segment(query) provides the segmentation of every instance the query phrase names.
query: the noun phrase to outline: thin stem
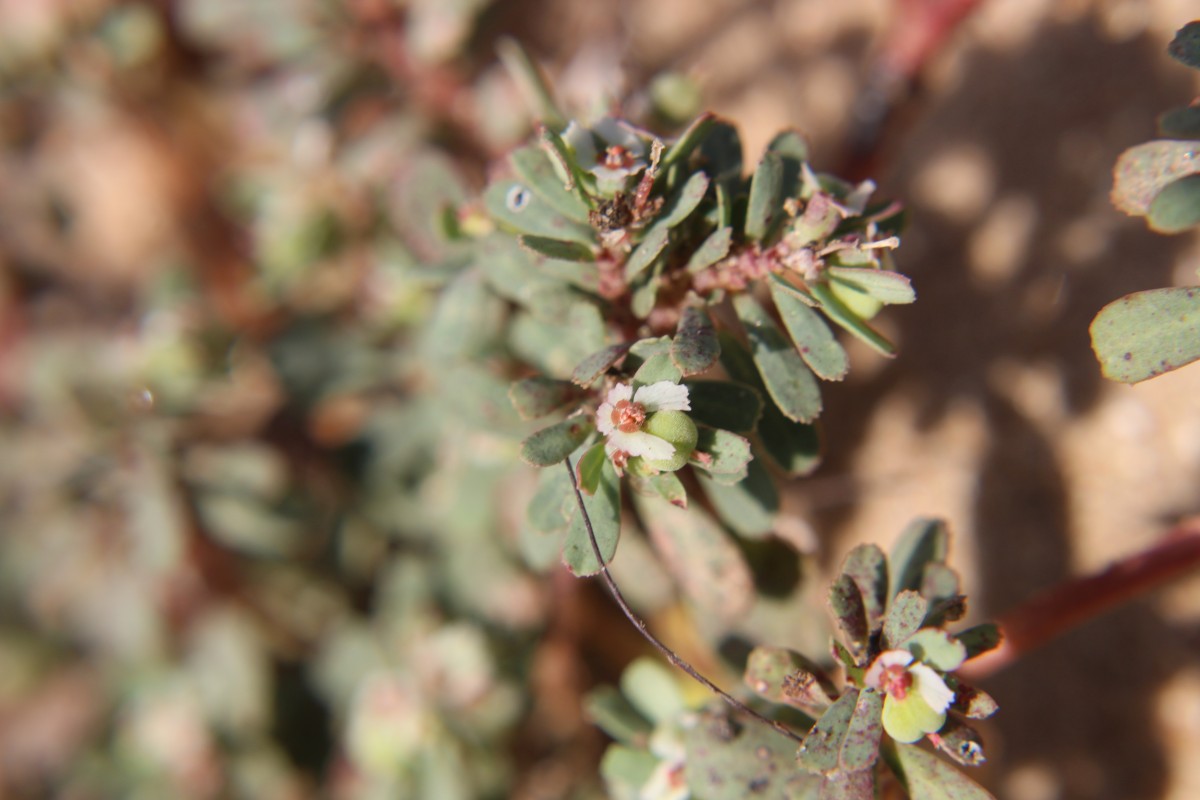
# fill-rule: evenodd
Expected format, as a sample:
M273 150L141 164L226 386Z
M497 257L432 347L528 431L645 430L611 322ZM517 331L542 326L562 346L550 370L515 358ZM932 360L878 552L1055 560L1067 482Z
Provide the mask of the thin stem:
M600 567L600 573L610 593L626 617L642 635L673 665L717 695L734 708L771 727L783 735L797 742L802 742L804 738L777 721L772 720L755 711L719 687L653 635L648 629L646 623L634 613L618 587L603 558L575 476L575 471L568 457L565 463L594 556Z
M1114 563L1099 573L1064 581L1004 615L997 621L1005 639L999 648L974 660L958 672L965 677L976 680L998 672L1031 651L1122 603L1200 567L1200 519L1192 519L1172 529L1159 544Z

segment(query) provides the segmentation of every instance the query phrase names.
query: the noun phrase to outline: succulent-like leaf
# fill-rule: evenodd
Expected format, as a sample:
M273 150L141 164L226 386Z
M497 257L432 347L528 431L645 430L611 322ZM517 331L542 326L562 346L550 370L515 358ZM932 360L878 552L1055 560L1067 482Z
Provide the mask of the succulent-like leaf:
M618 543L620 523L620 481L610 461L605 458L596 491L592 496L584 496L584 503L604 563L611 561ZM580 576L594 574L600 570L582 516L577 507L569 527L563 551L563 562L574 575Z
M563 185L571 192L576 195L585 209L593 209L595 202L588 193L589 177L577 161L570 147L560 135L543 125L539 132L539 145L547 157ZM573 209L562 209L568 217L578 212ZM581 221L590 223L589 214L585 211Z
M558 212L520 179L496 180L484 192L484 205L490 216L520 233L586 245L594 244L594 230L587 226L569 219Z
M1092 345L1106 378L1126 383L1136 383L1176 369L1200 358L1200 287L1177 287L1150 290L1130 294L1107 305L1097 314L1090 327Z
M831 680L819 666L802 655L780 647L760 646L754 648L749 655L743 677L747 686L760 696L775 703L791 705L806 711L823 710L832 704L837 693Z
M541 377L533 377L514 382L509 389L509 397L514 407L522 419L529 420L540 418L567 405L580 397L580 393L576 386L570 382Z
M855 656L856 661L860 661L866 652L870 635L867 616L862 595L857 583L850 577L843 573L831 584L828 601L836 622L843 635L846 644Z
M758 392L744 385L722 380L693 380L683 382L688 386L691 409L689 413L697 423L741 433L754 431L762 412L762 399Z
M691 796L708 800L743 800L748 797L775 798L782 800L817 800L819 779L794 769L794 752L788 740L763 725L737 720L722 708L702 712L696 725L685 732L685 741L688 755L684 770L684 777Z
M1168 48L1169 55L1184 64L1194 69L1200 69L1200 21L1192 21L1177 31Z
M872 543L856 546L848 555L842 565L842 574L854 581L860 592L869 630L874 632L881 626L888 598L888 569L887 558L880 548Z
M679 478L674 472L663 472L649 477L648 482L661 497L677 507L687 508L687 495L686 490Z
M795 349L753 297L744 294L734 297L734 308L743 325L751 346L751 355L769 395L783 414L794 422L810 422L818 416L821 410L821 397L818 382Z
M564 241L533 235L524 235L519 237L519 243L538 254L553 259L570 262L591 262L595 260L595 254L592 247L581 243Z
M920 592L927 600L929 604L925 625L932 627L942 627L945 623L959 620L966 614L966 598L960 591L960 584L957 572L945 564L935 562L926 564Z
M631 281L651 265L663 251L667 244L670 233L670 227L654 225L650 227L639 244L631 253L625 265L625 276L627 281Z
M590 496L594 495L600 481L604 464L607 458L605 450L605 443L601 441L589 448L579 459L575 466L578 485L581 491Z
M788 332L799 354L812 371L825 380L841 380L849 370L849 361L846 352L838 342L823 319L788 286L778 279L773 279L768 283L772 297Z
M919 593L909 590L902 590L893 599L883 624L883 637L887 649L897 648L919 630L927 612L927 602Z
M569 219L582 224L588 224L588 206L579 195L568 188L544 150L537 146L525 146L516 149L510 154L509 159L518 178L558 213Z
M740 618L751 608L757 597L751 573L741 552L724 531L708 515L697 509L682 510L662 500L635 496L635 503L651 541L668 570L675 578L687 596L700 610L721 620L730 621Z
M580 386L586 387L591 385L613 365L622 359L630 349L631 343L622 343L609 346L586 357L575 369L571 377L572 382Z
M922 586L926 565L930 563L944 563L948 550L948 532L942 519L920 518L910 522L893 546L890 558L891 592L894 596L903 590L919 591Z
M966 647L966 659L970 659L996 648L1002 642L1003 638L1000 628L995 623L983 623L956 634L956 638Z
M576 416L536 432L528 437L521 443L520 456L525 462L534 466L546 467L559 463L569 456L594 430L592 422L585 416Z
M698 441L690 464L706 471L716 481L730 484L740 482L748 473L748 464L753 458L749 441L743 437L729 431L698 425Z
M662 227L669 229L677 226L687 219L703 200L709 187L710 183L708 176L702 172L697 172L692 174L680 189L667 203L654 223L655 226Z
M994 800L991 794L939 758L914 746L898 745L886 752L889 765L913 800Z
M746 236L753 241L762 241L782 213L782 202L781 191L783 180L783 160L779 154L768 150L763 156L755 170L751 183L744 229Z
M1114 168L1114 183L1111 195L1112 203L1124 213L1142 217L1148 213L1153 200L1166 185L1181 178L1200 172L1200 147L1193 141L1155 140L1131 147L1122 153Z
M707 136L709 130L717 119L710 113L705 113L695 119L665 151L662 158L660 167L663 172L669 167L688 158Z
M839 761L842 771L851 773L865 771L874 765L878 758L880 742L883 732L881 718L884 697L882 693L869 688L862 690L859 694L852 717L841 746Z
M1200 175L1191 175L1168 184L1156 195L1148 210L1147 221L1152 229L1161 233L1179 233L1200 225Z
M686 266L686 270L690 273L697 273L726 257L730 247L732 235L732 227L726 226L713 231L697 249L693 252Z
M909 651L918 660L942 672L950 672L961 666L966 656L966 648L957 640L944 631L932 628L923 628L898 643L901 647Z
M758 426L758 434L765 451L784 472L791 476L806 474L816 468L820 460L820 446L816 428L810 424L794 422L786 418L773 402L765 402ZM749 354L736 338L724 331L718 335L721 346L720 361L732 379L757 389L762 397L766 395L766 390Z
M704 307L688 306L683 311L671 349L671 358L684 376L694 375L705 371L717 361L720 351L720 346L711 319Z
M650 357L646 360L633 376L632 384L636 387L644 385L649 385L663 381L678 383L682 377L680 372L668 354L661 354Z
M977 767L986 762L982 739L972 727L950 717L940 731L933 737L936 747L956 762L964 766Z
M583 708L586 716L606 733L618 742L634 747L645 747L654 727L650 720L635 708L626 696L611 686L600 686L588 693L584 700Z
M775 516L779 508L779 495L772 478L758 460L752 460L747 465L747 476L735 484L718 482L702 471L697 474L701 485L722 522L737 534L749 538L760 538L772 533L775 523Z
M897 272L872 268L831 266L826 270L831 280L856 289L884 304L908 304L915 301L916 295L909 278Z
M783 169L780 191L781 197L785 200L798 197L801 190L801 170L808 157L808 147L802 136L796 130L785 130L774 137L767 146L767 150L778 154L781 158ZM785 217L781 216L776 226L785 221Z
M821 305L822 311L833 321L883 355L893 357L896 352L895 346L885 337L873 328L834 293L829 285L821 283L812 283L810 287L811 294Z
M816 774L831 775L841 770L841 750L857 707L859 690L849 687L817 721L804 738L796 755L797 764L803 769Z

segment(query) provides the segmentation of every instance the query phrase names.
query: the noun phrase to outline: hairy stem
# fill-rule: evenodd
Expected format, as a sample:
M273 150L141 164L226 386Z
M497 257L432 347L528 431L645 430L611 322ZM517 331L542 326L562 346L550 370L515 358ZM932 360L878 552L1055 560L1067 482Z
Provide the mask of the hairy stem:
M654 646L669 662L721 698L735 709L771 727L783 735L797 742L803 742L803 737L777 721L768 718L752 709L719 687L663 643L648 630L646 623L634 613L613 578L603 558L576 479L574 469L568 457L565 463L594 556L600 567L600 574L609 591L625 616L648 642Z

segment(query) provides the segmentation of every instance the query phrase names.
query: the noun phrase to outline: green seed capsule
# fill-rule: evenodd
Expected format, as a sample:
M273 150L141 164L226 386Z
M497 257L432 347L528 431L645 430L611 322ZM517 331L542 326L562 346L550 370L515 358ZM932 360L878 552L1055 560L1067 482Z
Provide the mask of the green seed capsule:
M669 442L675 447L675 451L670 458L657 460L643 459L634 459L644 461L644 466L651 472L668 472L677 470L686 464L694 450L698 439L698 433L695 423L684 411L657 411L647 418L641 430ZM638 470L631 461L631 468Z

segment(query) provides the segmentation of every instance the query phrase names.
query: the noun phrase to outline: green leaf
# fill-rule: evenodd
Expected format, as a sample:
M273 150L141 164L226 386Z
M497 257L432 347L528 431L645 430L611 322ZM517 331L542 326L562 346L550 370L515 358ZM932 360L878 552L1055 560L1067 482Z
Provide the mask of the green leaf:
M1200 359L1200 287L1178 287L1151 290L1130 294L1107 305L1097 314L1090 327L1092 345L1106 378L1126 383L1136 383L1173 370Z
M644 385L649 385L663 381L678 383L682 377L680 372L671 359L669 355L662 354L653 356L646 360L633 376L632 382L635 389Z
M1168 48L1169 56L1194 69L1200 69L1200 21L1192 21L1177 31Z
M712 366L719 358L720 346L711 320L706 308L688 305L683 311L671 349L671 358L684 376L699 374Z
M634 707L624 695L611 686L601 686L589 692L585 697L583 707L585 716L615 740L633 747L645 747L653 728L652 723Z
M650 539L664 564L688 597L701 612L722 621L731 621L741 618L753 605L757 597L752 575L742 553L720 526L701 510L693 508L685 511L657 498L634 495L635 504Z
M856 582L849 576L843 573L830 586L828 601L836 621L850 650L855 656L857 661L861 661L867 650L870 632L862 594Z
M539 145L549 160L562 185L577 197L584 210L581 221L590 224L590 210L595 206L595 202L589 195L587 190L589 177L578 163L572 151L560 134L542 125L539 134ZM577 212L574 207L561 209L569 218Z
M925 626L940 627L946 623L958 620L966 613L965 596L961 594L958 574L951 568L944 564L930 563L925 566L920 593L927 599L929 606Z
M790 476L806 474L816 468L820 460L820 448L816 428L810 424L794 422L786 418L774 403L764 403L758 427L758 436L766 452L777 465ZM725 332L720 332L718 336L721 346L720 361L733 380L751 386L765 396L766 390L749 354L736 338Z
M966 659L970 659L996 648L1003 641L1003 636L998 626L993 623L983 623L956 634L956 638L963 644L966 650Z
M584 504L591 522L603 561L608 564L615 553L619 536L620 508L620 482L610 461L605 459L596 493L590 497L584 497ZM573 574L579 576L594 574L600 570L584 522L583 516L577 508L572 518L563 551L563 562Z
M698 441L690 463L707 472L718 482L735 483L743 479L748 473L748 464L753 458L749 441L743 437L729 431L698 425Z
M1170 234L1184 232L1200 224L1200 175L1191 175L1168 184L1155 196L1148 211L1147 220L1151 228L1157 232Z
M591 246L574 242L570 242L538 236L523 235L518 238L521 244L536 253L557 260L571 262L594 262L595 254Z
M662 284L661 277L664 267L663 260L656 260L649 272L644 272L632 281L630 286L632 294L630 308L636 319L646 319L652 312L656 304L658 291Z
M1159 116L1157 122L1160 135L1170 139L1186 139L1195 140L1200 139L1200 105L1189 106L1172 109Z
M748 474L743 480L731 485L718 482L702 471L697 473L701 485L721 520L735 533L748 538L760 538L772 533L775 523L775 516L779 508L779 494L769 474L759 461L753 460L747 464Z
M984 691L959 681L954 687L955 697L951 708L970 719L985 719L990 717L998 711L998 705L994 699Z
M715 115L706 112L690 123L677 140L667 148L663 155L660 166L660 173L665 173L667 168L688 158L707 136L709 130L716 120Z
M520 233L557 240L576 242L584 246L594 244L594 231L589 227L564 217L521 180L514 179L494 181L484 192L484 205L490 216Z
M708 128L700 146L700 159L711 178L726 195L736 194L737 188L742 179L743 165L741 141L736 127L723 121L714 121ZM725 225L729 224L726 219L720 224Z
M944 631L933 628L923 628L899 643L901 648L908 650L918 660L944 673L951 672L961 666L966 656L966 648L957 640Z
M893 357L896 351L895 346L851 309L834 293L829 285L822 283L812 283L810 287L811 294L821 305L821 310L833 321L885 356Z
M758 646L753 649L749 655L743 677L745 684L760 696L772 702L789 705L805 710L823 710L832 704L836 691L832 682L820 667L802 655L784 648L768 646Z
M601 441L589 448L579 460L576 465L576 474L579 487L586 495L594 495L601 478L603 465L607 459L605 449L605 443Z
M1112 203L1124 213L1142 217L1148 213L1153 200L1166 185L1186 176L1200 172L1200 151L1195 141L1154 140L1129 148L1120 155L1114 168L1114 184L1111 196Z
M761 416L763 403L758 392L745 385L722 380L692 380L683 382L689 388L690 414L697 423L736 432L746 433L754 430Z
M920 629L927 611L927 602L919 593L909 590L902 590L893 599L883 625L883 635L886 649L896 649Z
M691 175L687 181L665 206L654 223L654 227L672 228L677 226L685 220L699 205L703 199L709 187L709 177L702 172L696 172Z
M651 657L642 656L632 662L623 672L620 679L620 686L623 693L640 713L657 725L671 724L686 708L684 698L670 670Z
M644 749L636 749L619 745L611 745L606 750L600 765L600 772L606 783L610 793L615 798L630 798L637 797L641 788L652 776L660 764L658 757Z
M772 297L788 332L800 355L813 372L825 380L841 380L849 370L848 356L820 315L807 305L796 292L773 275L768 284Z
M656 225L648 229L644 237L630 255L625 265L625 277L627 281L631 281L652 264L663 251L669 239L670 229L664 226L660 227Z
M846 772L858 772L866 770L873 766L878 758L882 729L881 716L884 696L879 692L868 688L860 692L844 739L842 743L839 759L841 769Z
M876 800L875 775L873 769L854 772L837 772L832 775L822 778L819 793L819 800Z
M769 395L783 414L794 422L811 422L821 411L820 388L815 378L795 349L753 297L744 294L734 297L734 307L750 341L752 357Z
M541 377L533 377L514 382L508 392L510 400L522 419L529 420L540 418L576 400L581 396L579 390L570 382Z
M796 130L785 130L774 137L768 145L767 150L779 154L783 164L783 173L780 192L783 199L795 198L799 196L801 189L800 177L803 164L808 159L808 147L802 136ZM785 218L781 218L778 222L783 222Z
M829 266L826 271L831 280L863 292L883 304L908 304L916 301L916 295L908 277L896 272L876 268Z
M919 518L909 524L893 546L890 558L890 568L892 579L891 592L894 596L903 590L919 591L922 586L925 567L929 562L944 563L948 550L948 532L942 519Z
M569 525L570 515L566 501L574 502L569 475L565 470L557 469L541 470L538 476L538 487L527 509L527 519L531 527L539 533L550 534L564 532Z
M684 776L691 797L706 800L744 800L749 797L775 800L817 800L819 779L796 770L794 766L794 750L790 741L764 725L731 717L723 708L701 712L697 724L685 731L686 756Z
M804 738L796 755L797 765L808 772L825 775L831 775L841 769L840 756L842 746L857 706L859 691L854 688L848 688L820 718Z
M425 352L434 360L471 359L476 358L496 348L505 317L503 301L490 292L481 274L472 268L462 272L440 292L432 317L424 328L422 343ZM311 350L306 354L311 358Z
M780 193L783 181L783 160L779 153L766 151L757 166L751 182L744 231L747 237L754 241L762 241L782 212L782 198Z
M685 487L674 472L665 472L650 476L647 480L659 496L676 506L682 508L687 508L687 496Z
M588 356L575 368L571 378L572 382L580 386L588 387L604 374L608 369L623 358L630 349L631 343L623 343L609 346Z
M555 211L567 218L583 224L588 224L588 207L578 194L568 189L562 177L557 172L545 151L539 146L523 146L510 153L509 159L518 178L531 189Z
M994 800L993 796L966 776L937 757L917 747L898 745L885 751L889 765L913 800Z
M520 456L525 462L534 466L545 467L559 463L569 456L594 430L592 422L585 416L576 416L536 432L525 439L520 445Z
M877 630L882 623L888 597L888 571L887 558L878 546L870 544L856 546L848 555L842 565L842 574L854 581L860 592L869 627L871 631Z
M703 243L693 252L686 266L686 270L690 273L695 274L726 257L730 248L732 233L732 227L726 226L717 229L707 237Z

